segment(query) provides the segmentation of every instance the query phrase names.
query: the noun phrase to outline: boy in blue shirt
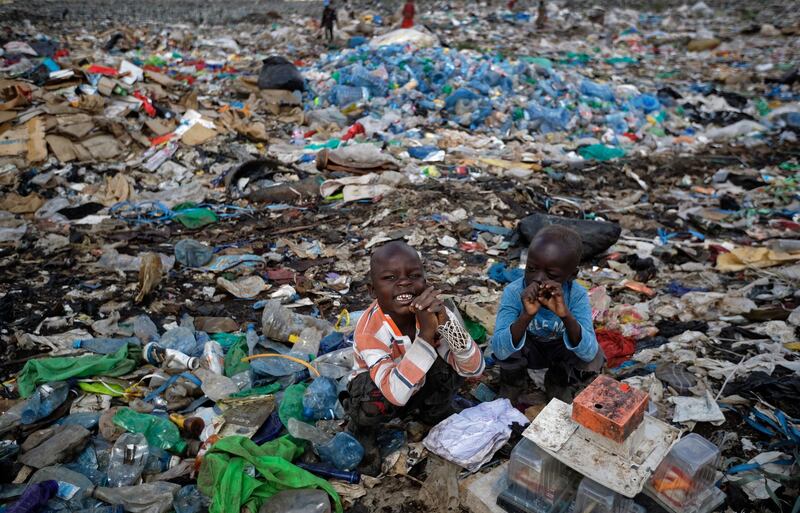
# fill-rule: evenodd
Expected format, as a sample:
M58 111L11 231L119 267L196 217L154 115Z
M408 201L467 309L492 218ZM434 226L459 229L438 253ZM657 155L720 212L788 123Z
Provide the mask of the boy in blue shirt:
M605 362L605 357L597 341L593 325L591 306L586 289L574 281L582 255L581 235L566 226L551 225L541 229L530 243L524 276L508 285L504 290L496 318L495 330L491 343L493 353L500 360L501 395L515 400L524 386L528 369L548 369L545 375L545 391L549 399L555 397L570 403L576 393L600 372Z

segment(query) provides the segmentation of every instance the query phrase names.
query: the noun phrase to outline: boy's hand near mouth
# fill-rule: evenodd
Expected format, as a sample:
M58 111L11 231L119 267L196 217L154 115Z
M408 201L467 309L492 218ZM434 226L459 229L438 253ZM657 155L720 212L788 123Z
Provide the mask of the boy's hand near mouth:
M415 313L418 322L420 327L420 336L427 342L436 347L436 331L440 324L447 320L444 303L438 298L439 292L432 287L428 287L424 292L412 300L411 307L411 311Z

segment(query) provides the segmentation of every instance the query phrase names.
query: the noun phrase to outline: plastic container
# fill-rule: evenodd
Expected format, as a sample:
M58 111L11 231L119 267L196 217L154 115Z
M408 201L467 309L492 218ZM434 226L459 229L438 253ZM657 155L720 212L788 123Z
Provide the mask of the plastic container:
M611 490L588 478L584 477L579 485L575 501L574 513L637 513L647 511L638 505L631 499L625 497Z
M84 349L97 354L113 354L123 347L127 346L128 344L141 345L140 339L134 337L129 337L125 338L104 338L82 339L75 340L73 344L73 348L78 349Z
M316 449L322 461L330 464L341 470L352 470L356 468L363 458L364 454L364 448L353 436L345 432L339 432L330 441L325 444L317 446Z
M689 505L710 488L714 487L716 471L721 456L719 448L698 434L690 433L675 444L653 474L650 480L649 484L661 500L677 510L681 510Z
M278 493L268 499L259 509L259 513L331 513L330 503L327 493L323 491L315 489L298 489L296 490L286 490Z
M509 482L519 488L521 493L516 493L527 502L537 502L539 498L550 505L570 500L574 497L577 485L580 479L580 475L541 449L534 442L524 437L515 447L511 454L508 470Z
M53 382L40 385L26 403L20 414L20 419L22 424L31 424L48 416L66 400L70 387L66 382Z
M135 484L139 479L145 466L149 453L147 440L143 434L125 433L116 441L112 449L108 470L108 486L112 487L127 486Z

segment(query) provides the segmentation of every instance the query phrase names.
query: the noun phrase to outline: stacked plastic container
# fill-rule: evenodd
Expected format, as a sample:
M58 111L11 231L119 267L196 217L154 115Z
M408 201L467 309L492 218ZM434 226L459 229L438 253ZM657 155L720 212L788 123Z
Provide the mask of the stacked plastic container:
M713 509L720 496L724 499L724 495L715 487L716 471L720 458L720 452L717 446L699 435L692 433L677 442L653 474L648 484L648 493L676 513L699 513Z
M638 505L631 499L625 497L611 490L588 478L584 477L579 485L575 501L575 506L573 511L576 513L645 513L646 509Z
M533 441L523 438L512 451L508 469L509 488L498 496L498 505L511 512L518 513L558 513L568 511L574 497L577 483L580 479L580 475L541 449Z

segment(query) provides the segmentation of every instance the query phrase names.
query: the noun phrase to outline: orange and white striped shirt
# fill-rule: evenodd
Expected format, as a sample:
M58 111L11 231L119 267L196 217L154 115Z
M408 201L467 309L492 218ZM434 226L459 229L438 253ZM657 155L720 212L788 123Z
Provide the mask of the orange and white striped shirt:
M457 354L452 352L447 343L439 343L438 349L419 337L419 329L417 325L417 336L413 342L401 332L389 315L385 314L375 301L363 314L357 323L354 335L354 358L358 373L368 371L372 380L381 391L386 399L394 405L402 406L425 384L425 375L440 355L461 377L476 377L482 374L484 367L483 357L476 343L471 338L467 350ZM453 319L455 314L448 310L448 316Z

